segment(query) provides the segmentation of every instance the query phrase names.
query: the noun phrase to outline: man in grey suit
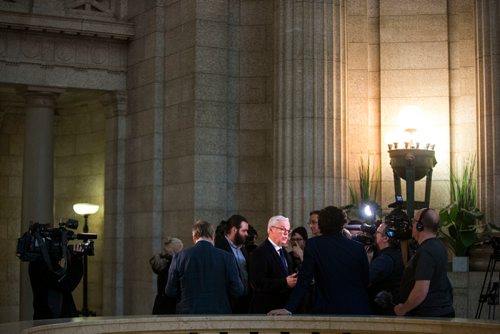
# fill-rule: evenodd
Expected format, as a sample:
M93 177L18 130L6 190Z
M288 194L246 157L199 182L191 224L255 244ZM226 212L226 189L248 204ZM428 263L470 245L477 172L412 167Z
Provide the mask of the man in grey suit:
M244 288L238 274L237 264L233 255L220 249L214 248L214 229L208 222L198 221L193 225L192 234L195 245L175 255L169 270L168 281L166 288L166 295L177 299L176 313L181 314L232 314L230 297L238 297L243 294Z

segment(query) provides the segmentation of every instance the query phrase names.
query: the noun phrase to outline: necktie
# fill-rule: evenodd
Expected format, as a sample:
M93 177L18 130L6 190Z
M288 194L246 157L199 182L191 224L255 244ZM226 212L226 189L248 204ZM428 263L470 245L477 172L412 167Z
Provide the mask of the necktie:
M288 272L288 266L284 250L283 248L280 248L279 252L280 254L281 261L284 269L287 274Z

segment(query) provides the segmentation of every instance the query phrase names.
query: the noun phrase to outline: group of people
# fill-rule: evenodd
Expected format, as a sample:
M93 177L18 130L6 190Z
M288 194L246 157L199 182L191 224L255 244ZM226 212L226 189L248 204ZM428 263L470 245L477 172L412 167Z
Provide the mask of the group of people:
M378 226L375 235L376 252L370 262L364 245L347 237L343 230L347 222L344 212L340 208L329 206L321 210L310 212L309 225L313 236L309 238L305 227L297 227L292 232L289 219L283 216L270 217L267 227L267 238L258 246L247 243L252 227L242 215L234 215L219 224L216 231L212 225L205 221L197 221L192 228L194 246L183 250L181 241L172 237L166 241L163 253L155 256L150 261L154 271L158 274L158 293L153 310L153 314L247 314L288 315L298 313L346 315L405 315L429 317L454 317L452 286L447 276L447 250L437 236L439 217L436 211L428 208L417 211L412 222L412 237L420 245L405 267L398 241L390 236L390 222L385 221ZM289 245L292 251L285 251Z

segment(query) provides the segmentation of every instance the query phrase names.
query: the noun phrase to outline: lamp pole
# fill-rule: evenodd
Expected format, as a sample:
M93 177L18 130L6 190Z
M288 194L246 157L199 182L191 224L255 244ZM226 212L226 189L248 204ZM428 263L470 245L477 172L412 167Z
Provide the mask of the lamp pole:
M91 313L88 308L88 257L86 253L87 252L84 253L83 262L84 269L83 276L83 306L81 312L82 316L87 317L91 314ZM84 214L84 224L83 231L84 233L88 233L88 214ZM83 242L87 242L86 238Z
M84 252L83 257L83 305L82 309L80 313L82 316L87 317L91 315L95 317L96 313L89 310L88 307L88 256L87 252ZM83 232L87 234L89 230L88 225L88 219L89 215L98 212L99 206L95 204L85 203L77 203L73 205L74 211L78 214L84 216L84 221ZM87 243L89 239L84 239L83 242Z

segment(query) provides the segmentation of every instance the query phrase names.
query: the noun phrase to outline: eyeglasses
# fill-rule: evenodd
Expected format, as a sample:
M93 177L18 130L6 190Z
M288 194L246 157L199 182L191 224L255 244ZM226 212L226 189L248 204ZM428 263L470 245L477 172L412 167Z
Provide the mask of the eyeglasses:
M282 232L283 233L288 234L292 231L283 227L273 226L271 226L271 228L275 228L281 230Z
M291 238L291 240L295 242L299 242L305 240L302 238Z

